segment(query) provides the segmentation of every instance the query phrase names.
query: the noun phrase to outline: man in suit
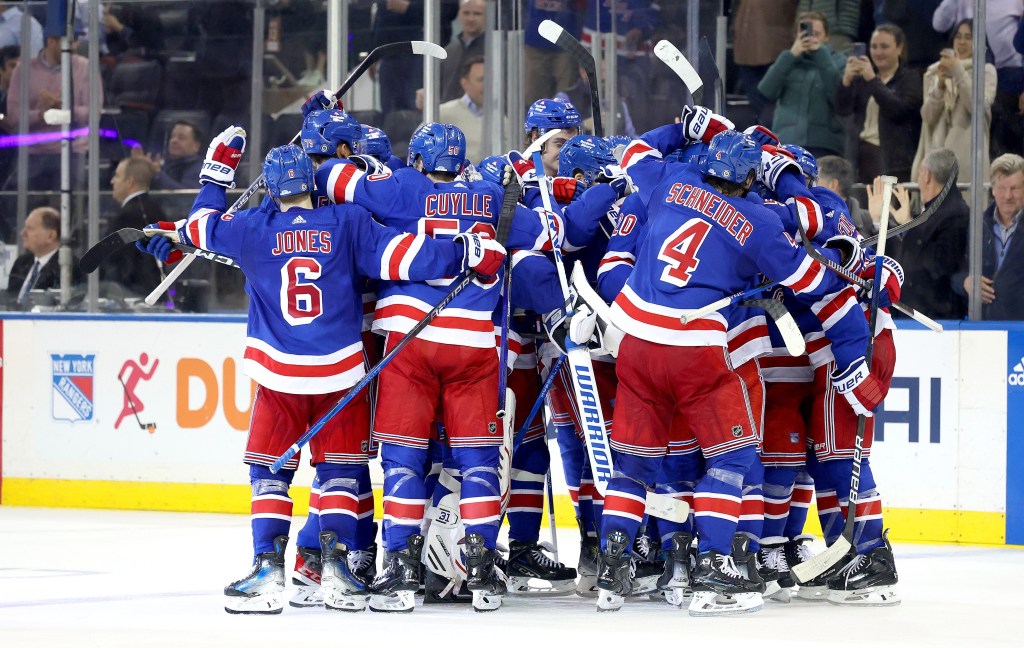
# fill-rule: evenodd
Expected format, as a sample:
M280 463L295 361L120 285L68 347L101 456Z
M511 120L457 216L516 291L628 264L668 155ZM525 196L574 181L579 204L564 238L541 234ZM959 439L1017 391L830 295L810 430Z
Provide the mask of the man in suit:
M123 228L141 229L148 225L165 219L161 209L148 193L155 170L146 159L138 157L128 157L118 164L111 182L113 198L120 204L120 212L111 220L108 234ZM161 282L163 274L161 264L149 255L140 254L131 246L126 246L108 258L100 268L100 279L113 285L107 286L108 295L125 297L144 297Z
M27 307L30 301L28 295L31 290L55 289L60 287L60 268L57 252L60 246L60 213L50 207L39 207L30 212L21 233L22 242L25 252L16 259L11 269L6 293L10 306ZM82 277L76 261L73 265L73 283L78 283Z

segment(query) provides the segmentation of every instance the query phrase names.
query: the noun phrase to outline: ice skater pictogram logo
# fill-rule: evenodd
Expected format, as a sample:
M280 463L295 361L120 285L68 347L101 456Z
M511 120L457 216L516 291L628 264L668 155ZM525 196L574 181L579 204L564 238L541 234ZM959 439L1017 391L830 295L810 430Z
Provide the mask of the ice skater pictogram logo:
M124 396L122 409L113 428L118 429L126 416L133 414L140 428L152 434L156 431L156 423L142 423L138 413L145 409L145 405L138 397L135 392L140 382L149 380L154 374L159 364L159 359L154 359L151 367L146 368L149 363L149 356L144 352L139 357L138 363L132 359L125 361L118 373L118 379L123 388Z
M1012 372L1008 374L1008 383L1012 386L1024 386L1024 358L1021 358L1012 369Z
M65 354L51 354L52 380L53 387L52 410L53 419L73 422L92 420L94 408L93 392L95 355Z

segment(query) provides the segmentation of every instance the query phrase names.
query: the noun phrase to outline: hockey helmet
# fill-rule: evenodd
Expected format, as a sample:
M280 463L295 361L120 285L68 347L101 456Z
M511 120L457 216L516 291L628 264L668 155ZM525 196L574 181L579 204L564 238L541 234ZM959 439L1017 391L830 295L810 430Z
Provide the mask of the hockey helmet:
M269 193L276 199L291 196L310 193L314 186L314 172L311 160L299 147L293 144L289 144L270 149L263 164L263 172Z
M491 182L501 185L503 184L505 167L507 167L508 163L504 156L490 156L481 161L477 169L482 179Z
M553 129L564 129L581 128L582 120L579 112L570 101L558 99L539 99L529 107L524 124L524 132L529 133L535 129L541 134Z
M559 151L559 175L565 177L572 177L577 170L582 172L584 176L583 182L588 185L593 184L595 177L602 167L618 164L607 141L603 138L592 135L577 135L568 140Z
M359 152L370 155L385 163L392 157L392 150L390 141L386 133L382 130L376 127L365 124L361 125L363 141L363 149Z
M811 181L816 181L819 175L818 164L816 158L802 146L791 144L785 144L779 147L792 154L801 168L806 178Z
M460 173L467 163L465 155L466 149L466 136L456 125L431 122L419 128L411 137L408 152L408 165L413 166L418 156L422 159L424 171L431 172Z
M751 171L755 171L761 164L761 147L748 135L732 130L726 130L715 135L709 146L702 170L704 174L739 184L744 182Z
M307 154L315 155L335 156L341 143L347 143L354 153L362 149L361 141L363 137L361 126L356 119L343 110L331 109L311 112L304 119L300 135L303 149Z

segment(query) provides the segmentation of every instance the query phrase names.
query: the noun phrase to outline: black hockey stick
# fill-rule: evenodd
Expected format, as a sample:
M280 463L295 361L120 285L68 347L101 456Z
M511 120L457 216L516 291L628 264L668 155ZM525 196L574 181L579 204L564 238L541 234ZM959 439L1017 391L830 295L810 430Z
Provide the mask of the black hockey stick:
M140 419L132 398L129 394L126 385L119 373L118 379L121 384L127 401L140 428L152 434L156 432L156 423L142 423Z
M539 34L547 40L573 56L577 63L585 72L590 90L594 131L594 136L603 137L604 131L601 116L601 112L595 60L592 54L575 38L554 21L544 20L538 27Z
M87 274L96 270L104 260L124 247L146 237L142 230L133 228L123 228L108 235L91 247L83 256L80 261L80 269Z
M959 168L958 164L955 160L949 177L936 197L920 214L909 221L888 230L887 239L901 234L908 230L923 224L934 214L943 203L949 193L955 186L957 181ZM876 235L865 239L861 242L861 246L864 247L875 245L880 236Z

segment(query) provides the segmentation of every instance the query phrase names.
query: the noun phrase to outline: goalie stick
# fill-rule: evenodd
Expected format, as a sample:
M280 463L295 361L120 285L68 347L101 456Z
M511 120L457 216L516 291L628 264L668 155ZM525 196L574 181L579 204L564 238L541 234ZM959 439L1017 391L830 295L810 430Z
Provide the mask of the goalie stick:
M862 414L858 416L857 432L855 439L850 488L845 522L842 534L831 546L811 559L792 567L792 571L799 583L805 583L825 572L836 564L854 548L854 531L860 476L863 459L863 444L866 427L866 416ZM881 290L882 263L876 260L874 280L869 310L869 331L868 342L864 360L870 371L874 345L874 334L879 306L879 298ZM897 181L895 177L883 176L882 214L888 214L893 187ZM884 256L889 218L881 218L876 258ZM804 235L805 245L810 244Z
M404 41L377 46L356 67L349 75L335 94L338 101L359 80L372 65L382 59L409 54L429 56L443 60L447 58L447 53L443 47L427 41ZM196 256L188 256L180 261L177 266L168 275L145 299L145 303L152 306L159 298L187 268L194 260ZM229 213L237 212L266 183L262 174L249 186L227 211ZM301 136L301 131L290 140L291 145L297 143Z
M956 184L959 169L958 164L955 160L949 177L933 201L917 216L908 221L887 231L886 238L891 238L904 233L908 230L924 224L938 209L943 203L949 193ZM864 239L860 246L865 248L874 244L879 240L880 234Z
M596 387L596 381L588 346L577 344L568 335L565 340L567 361L572 379L573 395L577 403L584 438L596 488L603 496L606 492L608 484L612 478L614 468L608 434ZM557 274L564 299L565 319L570 321L574 313L568 282L560 247L556 243L557 226L547 178L542 175L539 179L542 201L548 223L548 231ZM646 497L646 511L652 515L676 522L685 522L690 514L687 502L649 491ZM540 153L533 153L534 169L544 169Z
M600 137L604 135L595 60L592 54L575 38L554 21L546 19L538 26L538 33L545 39L570 54L584 71L590 90L593 125L594 135Z

